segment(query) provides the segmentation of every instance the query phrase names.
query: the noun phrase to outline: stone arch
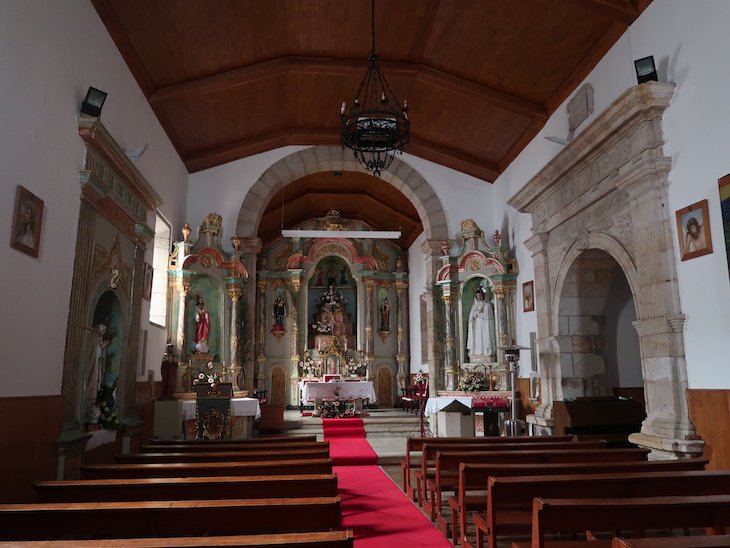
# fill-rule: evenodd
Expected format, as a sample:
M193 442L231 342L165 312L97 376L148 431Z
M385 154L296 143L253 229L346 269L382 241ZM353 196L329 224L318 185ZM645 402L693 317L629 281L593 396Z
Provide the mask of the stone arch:
M552 432L552 402L561 399L562 367L560 309L565 281L576 259L588 249L603 251L616 261L626 277L634 302L637 320L632 323L638 334L647 417L638 433L631 434L629 441L652 449L656 458L680 458L702 453L703 442L697 440L694 426L689 418L683 332L684 316L681 311L671 218L667 206L671 158L664 155L661 120L674 92L674 84L653 82L630 88L588 126L507 203L520 211L531 214L533 236L524 242L533 255L535 266L535 288L541 375L542 403L535 412L534 423L539 431Z
M237 234L243 238L256 238L261 216L267 204L277 192L294 181L311 174L336 170L367 172L353 159L343 160L340 146L316 146L293 153L276 162L264 172L247 193L239 212L237 223ZM414 205L419 214L427 238L440 241L449 239L445 212L439 199L428 181L404 161L396 158L389 169L381 174L380 179L393 186L405 195Z

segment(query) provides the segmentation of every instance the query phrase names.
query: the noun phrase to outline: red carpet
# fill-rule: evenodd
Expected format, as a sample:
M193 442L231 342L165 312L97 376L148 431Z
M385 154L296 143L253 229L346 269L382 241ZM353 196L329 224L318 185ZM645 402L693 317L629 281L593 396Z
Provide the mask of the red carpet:
M377 456L365 438L365 433L362 419L356 418L340 418L336 419L322 419L323 425L324 439L330 442L330 455L335 465L349 466L377 464Z
M379 467L372 466L336 466L333 471L338 477L339 494L342 500L343 527L353 529L356 548L432 547L447 548L452 546L427 518L385 474Z

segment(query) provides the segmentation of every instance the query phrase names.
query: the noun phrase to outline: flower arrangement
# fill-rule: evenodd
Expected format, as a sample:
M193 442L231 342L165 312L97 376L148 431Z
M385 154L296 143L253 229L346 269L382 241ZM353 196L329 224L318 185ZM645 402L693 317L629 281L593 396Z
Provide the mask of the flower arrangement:
M325 320L323 321L318 321L312 324L312 331L316 333L323 334L332 334L333 330L333 322Z
M467 392L473 392L478 391L482 389L482 385L485 383L486 379L483 373L479 371L472 371L462 378L459 384L459 390Z
M309 376L316 375L318 367L318 364L312 358L308 358L303 362L300 361L298 365L301 368L302 374L311 375Z
M217 373L213 371L214 365L212 361L206 365L205 370L199 372L193 380L193 385L206 384L214 384L222 381L221 377Z
M346 365L347 370L350 375L358 375L362 368L363 368L364 364L360 362L356 362L353 357L350 357Z
M354 402L324 400L322 403L321 414L321 418L349 418L354 417L358 414L355 410Z
M106 401L102 400L99 404L100 415L99 418L98 423L103 429L110 430L119 430L121 426L116 407L111 407Z
M425 382L427 378L425 374L419 368L419 371L414 375L414 379L413 380L414 384L421 384Z
M336 289L333 285L329 285L322 293L319 299L321 304L326 308L330 308L341 307L347 304L347 300L339 289Z

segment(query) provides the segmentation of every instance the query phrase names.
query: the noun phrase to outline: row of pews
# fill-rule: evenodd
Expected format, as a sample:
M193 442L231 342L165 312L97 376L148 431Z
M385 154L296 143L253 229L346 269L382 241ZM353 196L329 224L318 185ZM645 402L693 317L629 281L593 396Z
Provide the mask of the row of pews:
M116 456L116 463L82 466L80 480L39 481L34 484L38 502L30 504L0 504L0 546L139 547L237 546L256 547L285 545L296 548L352 548L353 531L342 529L342 513L336 478L333 474L328 442L317 442L315 436L264 438L235 441L212 441L158 442L140 447L140 453Z
M636 448L608 448L603 440L578 441L568 436L533 437L439 438L409 438L406 442L406 453L402 463L403 489L410 498L419 504L446 537L466 548L508 546L515 548L546 548L695 547L730 546L730 536L724 533L730 522L730 471L706 471L707 459L648 460L648 450Z

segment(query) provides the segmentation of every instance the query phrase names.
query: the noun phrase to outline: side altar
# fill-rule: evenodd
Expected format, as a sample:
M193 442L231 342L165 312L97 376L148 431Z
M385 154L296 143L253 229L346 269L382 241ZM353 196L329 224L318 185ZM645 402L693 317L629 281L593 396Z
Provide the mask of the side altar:
M186 400L195 398L195 386L201 384L232 383L234 398L245 397L243 367L247 358L245 333L241 330L246 306L244 289L249 275L242 261L241 239L236 236L231 237L232 251L225 250L221 243L222 220L220 215L211 213L202 221L195 242L190 240L192 230L187 223L182 230L183 240L174 243L174 248L169 260L169 327L168 338L173 342L175 353L179 357L175 387L175 398Z

